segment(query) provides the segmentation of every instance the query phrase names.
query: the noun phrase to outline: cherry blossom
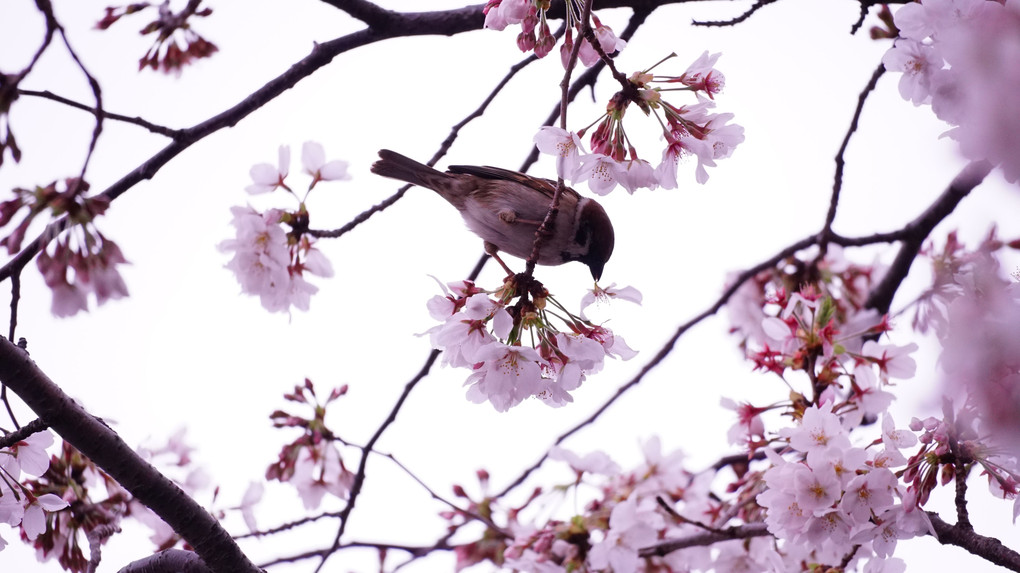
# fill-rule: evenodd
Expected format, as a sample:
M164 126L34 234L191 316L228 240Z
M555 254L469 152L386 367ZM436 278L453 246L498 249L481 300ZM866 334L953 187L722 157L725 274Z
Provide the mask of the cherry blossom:
M624 169L614 158L598 153L582 156L581 165L575 173L574 182L589 181L588 185L592 192L598 195L606 195L610 192L619 184L618 173Z
M46 531L45 511L53 512L63 509L69 506L68 502L51 493L48 493L41 496L34 498L25 509L21 523L22 529L26 537L30 540L34 540L41 534Z
M557 173L563 179L573 181L580 166L580 158L584 148L577 134L557 127L549 126L543 126L534 137L534 141L540 152L555 156Z
M580 317L585 320L589 320L584 312L593 304L607 304L611 301L617 299L634 303L640 305L642 301L642 293L632 286L628 286L617 289L615 287L616 283L611 283L608 287L602 288L597 285L583 296L580 304L581 308Z
M595 25L593 29L596 39L603 53L610 55L622 49L626 46L626 42L618 38L609 26L603 25L597 18L593 16L593 20ZM584 66L590 67L600 60L599 52L590 44L586 38L583 38L578 53L578 57Z
M597 450L581 456L569 450L555 445L549 452L549 459L564 461L573 469L578 473L580 480L580 474L589 473L607 475L612 475L620 472L621 468L605 453Z
M285 179L289 175L290 155L290 147L286 145L281 145L278 150L278 163L275 167L268 163L258 163L251 168L249 173L253 183L245 188L246 192L252 195L262 194L271 192L280 187L285 187Z
M632 497L617 504L612 510L609 522L609 528L605 540L593 546L589 555L589 561L592 567L599 569L610 567L615 571L637 571L639 562L638 549L652 543L657 539L657 530L663 526L663 518L646 504L639 504L638 500Z
M931 102L932 77L936 70L941 70L944 64L942 58L933 46L908 38L904 38L896 41L893 47L883 57L882 61L888 70L903 72L899 84L899 92L902 97L917 106Z
M1014 183L1020 180L1020 126L1013 120L1020 115L1019 99L1014 96L1020 88L1020 72L1015 64L1020 48L1020 0L1000 2L981 0L926 0L919 3L909 3L898 10L894 17L901 36L882 60L889 69L905 74L900 81L900 95L916 104L930 103L937 116L955 127L947 133L959 142L962 154L971 160L987 160L1001 168L1007 180Z
M351 178L347 172L348 162L340 160L326 161L324 148L320 143L310 141L303 143L302 152L302 163L306 173L313 176L312 186L319 181L330 181L347 180Z

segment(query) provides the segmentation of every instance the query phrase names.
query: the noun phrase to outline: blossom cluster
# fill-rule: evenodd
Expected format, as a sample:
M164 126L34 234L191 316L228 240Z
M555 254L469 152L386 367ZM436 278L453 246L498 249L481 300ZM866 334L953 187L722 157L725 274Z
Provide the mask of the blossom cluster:
M167 73L179 74L184 67L199 59L211 57L218 50L217 46L194 31L189 20L192 17L206 17L212 14L212 8L199 8L201 0L189 2L180 12L172 12L169 1L157 4L146 2L138 2L122 6L107 7L103 18L96 23L96 29L106 30L123 17L143 12L149 8L156 8L157 17L140 30L141 35L156 34L153 44L139 62L139 70L149 68Z
M1007 180L1014 182L1020 181L1020 70L1016 64L1020 55L1020 0L924 0L905 4L895 12L893 20L899 36L882 60L888 70L902 73L898 87L902 97L917 105L928 104L939 118L954 127L947 134L959 142L963 155L974 160L985 159L1001 167Z
M294 486L302 500L304 507L309 510L318 508L326 494L345 500L353 482L354 475L344 465L340 452L335 443L336 437L325 423L325 416L328 405L347 393L347 386L333 389L324 401L319 402L312 382L307 378L302 386L295 386L294 391L283 396L286 400L311 407L312 417L302 417L278 410L269 415L276 428L298 428L303 431L300 436L282 448L278 460L269 466L265 475L266 479L289 483Z
M959 241L955 233L950 233L943 247L937 250L928 244L922 252L931 259L935 278L933 286L920 298L914 321L917 328L932 329L942 346L941 366L944 382L944 395L976 412L981 428L974 436L982 436L982 441L1015 457L1020 457L1020 359L1020 338L1017 334L1020 323L1020 282L1006 278L995 252L1005 248L1020 249L1020 239L1009 241L1000 240L993 229L975 249L969 249ZM967 425L959 415L946 415L947 421L957 418L952 426ZM975 446L976 450L984 451L985 446ZM966 433L958 428L955 433Z
M996 446L994 412L977 400L947 401L942 418L912 418L908 428L897 427L889 411L892 385L915 376L914 344L894 345L879 338L891 328L889 320L866 308L867 296L885 271L878 266L851 263L832 245L824 254L806 252L754 277L737 291L730 305L734 328L754 368L782 376L784 400L762 405L723 400L738 415L728 437L745 452L698 473L686 468L681 452L663 455L656 438L644 444L645 464L625 472L600 450L582 456L554 447L548 459L568 462L575 480L548 493L538 490L520 507L503 508L496 498L471 499L460 487L457 492L470 503L464 512L447 512L452 523L484 511L490 527L480 539L457 547L459 568L486 560L519 571L791 571L805 568L902 573L906 564L894 556L898 541L935 532L924 508L934 487L966 478L972 466L980 468L994 496L1020 500L1020 472L1011 450ZM973 366L968 371L993 372L1011 379L1017 372L1012 344L997 328L974 328L975 304L983 321L1001 317L1003 325L1014 318L1014 291L995 272L974 276L992 252L1009 244L991 234L978 250L970 252L954 241L937 259L939 267L950 269L956 289L938 288L942 308L949 313L939 323L940 337L951 336L954 324L969 324L973 343L963 345L962 352L977 352L981 343L991 367ZM599 492L573 517L551 516L567 490L592 486ZM460 294L435 304L489 305L471 284L453 285ZM968 362L943 355L951 372ZM723 492L718 491L723 468L732 471ZM523 515L541 516L529 524ZM699 541L708 534L717 538L711 542ZM796 377L810 383L798 388Z
M797 425L780 432L787 451L796 456L790 460L770 449L765 450L773 466L762 474L766 490L757 496L757 502L766 509L765 519L769 532L784 542L782 547L810 547L813 561L834 565L843 562L848 554L853 556L852 563L864 558L885 559L893 555L897 541L934 531L926 515L917 505L916 490L903 487L893 471L907 462L899 450L917 444L917 437L911 431L896 429L891 417L884 415L881 438L873 449L854 446L843 420L832 411L833 403L812 407L804 410Z
M573 182L587 181L590 189L598 195L606 195L620 185L631 194L638 189L677 189L679 164L684 158L696 158L695 180L703 185L709 178L707 167L715 167L717 160L727 158L744 139L743 127L730 123L733 113L713 113L715 95L721 92L725 82L723 74L714 67L720 55L705 52L679 76L662 76L653 74L651 68L631 75L625 87L611 98L605 113L588 127L577 131L548 126L541 128L533 140L541 152L555 156L558 176ZM665 145L661 153L661 160L656 167L639 156L636 145L629 137L624 127L626 112L633 103L646 115L654 115L660 124ZM665 101L663 93L670 91L689 91L697 95L697 103L679 106ZM591 153L586 152L581 139L593 125L590 137Z
M551 3L547 0L490 0L482 7L485 17L484 28L501 31L511 25L521 24L521 31L517 37L517 44L522 52L533 51L537 57L542 58L549 54L555 46L557 40L551 31L547 19L547 12ZM626 47L626 42L617 37L611 28L603 24L596 15L592 14L592 31L598 45L597 49L582 33L582 9L580 0L564 1L567 25L563 43L560 49L561 58L564 68L568 66L570 54L574 48L574 32L579 36L578 59L586 66L591 67L604 55L610 55Z
M14 198L0 203L0 227L7 226L24 208L28 212L0 243L12 254L20 250L28 228L38 215L48 212L53 218L64 216L69 224L69 230L51 242L37 257L36 264L52 294L51 313L58 317L67 317L88 310L88 298L91 293L99 305L128 295L126 284L117 267L127 262L117 244L98 230L94 221L109 207L109 200L102 195L85 197L90 185L78 178L67 178L62 183L55 181L45 186L38 186L33 189L14 188Z
M444 323L428 330L434 348L443 350L443 364L472 370L466 382L468 399L477 403L489 401L497 411L504 412L533 396L556 408L572 401L570 392L577 389L588 376L601 370L606 356L627 360L636 354L622 338L603 326L594 324L564 308L540 283L523 275L509 276L501 288L491 293L479 288L471 281L459 281L443 286L444 294L433 297L427 304L432 317ZM632 287L616 290L611 286L605 290L597 286L585 300L587 304L613 297L640 303L640 294ZM563 331L556 327L561 322Z
M307 312L311 296L319 289L305 279L305 273L327 278L333 276L332 265L322 252L315 247L315 238L308 233L309 213L305 203L309 193L319 182L349 179L346 163L341 161L326 161L323 146L314 142L306 142L301 153L305 173L313 177L307 191L300 199L285 181L289 175L290 159L290 146L280 146L277 166L266 163L254 165L250 172L253 183L245 188L249 194L258 195L282 189L300 202L294 211L271 209L261 212L249 206L232 208L236 237L219 243L220 251L233 252L233 257L226 265L237 277L243 293L259 297L263 307L272 312L289 312L291 306Z
M673 539L701 531L716 507L711 497L711 473L693 474L685 468L685 455L679 451L664 453L659 438L653 437L642 443L643 463L625 471L604 452L596 451L583 455L558 447L550 450L549 459L567 464L573 477L571 481L555 487L548 493L538 489L523 506L506 508L496 499L471 500L462 486L455 488L461 498L468 500L468 515L485 506L501 520L505 517L507 526L486 534L481 540L456 547L458 570L487 559L509 570L547 573L657 570L692 571L710 567L713 561L709 548L699 547L672 552L663 557L642 557L638 553L664 539ZM581 513L563 519L553 518L531 523L524 519L527 514L546 516L567 497L577 499L583 495L589 498ZM443 515L454 523L465 514L450 512ZM739 545L720 544L726 555ZM484 492L488 474L479 472Z
M55 513L68 507L68 501L61 496L51 492L40 491L21 484L22 480L28 480L27 476L39 477L45 474L49 467L49 458L46 450L53 442L53 435L48 431L42 431L31 435L7 448L0 448L0 522L13 527L20 526L22 534L26 540L33 541L47 531L48 523L56 519ZM7 541L0 537L0 551L6 546Z
M458 569L488 560L510 570L549 573L612 571L617 572L648 571L801 571L804 563L815 563L821 571L826 563L870 572L903 573L905 563L890 555L896 539L930 531L923 513L908 502L899 502L897 479L888 468L866 465L864 449L846 450L846 458L829 458L836 450L822 448L825 454L811 457L818 470L801 463L784 461L778 454L771 454L777 465L765 472L734 468L737 479L727 487L728 495L714 491L715 471L692 472L682 451L663 452L660 440L655 436L642 443L643 462L625 471L604 452L596 451L583 455L554 447L548 458L568 464L575 478L546 492L538 490L521 506L509 508L489 497L473 501L461 486L454 490L469 503L465 511L443 513L453 523L484 510L507 525L487 531L479 540L456 547ZM785 498L787 488L820 506L826 496L836 494L828 474L849 469L851 463L859 465L866 472L838 474L848 493L828 502L849 519L861 519L864 525L854 533L856 550L837 553L828 524L838 518L804 518L812 527L802 527L801 543L791 543L765 535L798 525L789 515L756 505L755 495L763 502L791 503L782 510L792 512L798 504ZM820 425L834 438L833 447L839 445L840 432L818 408L807 415L806 424L789 432L789 437L800 445L805 439L817 448L812 432ZM550 519L528 522L524 515L546 516L566 498L587 498L580 513L564 519ZM892 450L898 451L914 434L888 432ZM759 494L765 482L777 487ZM808 478L816 470L821 486ZM483 491L489 476L480 471ZM878 510L884 521L870 520ZM718 538L712 542L699 541L709 536ZM842 560L850 552L854 559Z

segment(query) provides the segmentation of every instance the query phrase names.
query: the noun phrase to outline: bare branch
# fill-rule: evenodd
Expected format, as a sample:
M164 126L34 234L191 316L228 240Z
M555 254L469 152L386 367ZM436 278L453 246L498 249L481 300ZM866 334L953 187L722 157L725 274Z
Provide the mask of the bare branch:
M42 98L61 103L70 107L88 112L95 116L140 126L148 131L174 139L183 134L182 130L173 129L150 122L139 117L131 117L109 112L74 101L46 90L40 91L19 89L19 95L23 95Z
M819 258L824 257L828 243L832 236L832 227L836 214L843 182L843 177L845 165L844 155L849 145L853 133L857 130L864 105L870 93L875 89L878 81L885 71L885 67L880 63L873 73L868 83L858 97L858 103L853 115L850 125L835 158L836 167L832 194L829 207L824 224L819 236L819 243L820 249Z
M696 26L713 27L721 27L732 26L741 23L749 18L756 12L763 7L778 1L776 0L757 0L750 8L740 15L732 19L723 21L692 21L692 25Z

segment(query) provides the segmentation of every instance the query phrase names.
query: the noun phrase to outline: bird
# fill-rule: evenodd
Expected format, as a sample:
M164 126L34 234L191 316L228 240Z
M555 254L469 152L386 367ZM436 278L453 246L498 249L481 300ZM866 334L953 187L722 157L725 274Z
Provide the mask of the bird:
M511 276L515 273L497 256L500 251L527 260L531 255L537 231L549 210L557 184L551 180L533 177L519 172L488 166L451 165L445 173L390 150L379 150L379 159L371 167L372 173L433 190L458 210L469 228L483 240L484 248ZM550 235L542 244L536 264L553 266L575 261L587 264L597 284L614 249L615 238L613 226L604 208L595 200L585 197L566 186L560 196L559 210Z

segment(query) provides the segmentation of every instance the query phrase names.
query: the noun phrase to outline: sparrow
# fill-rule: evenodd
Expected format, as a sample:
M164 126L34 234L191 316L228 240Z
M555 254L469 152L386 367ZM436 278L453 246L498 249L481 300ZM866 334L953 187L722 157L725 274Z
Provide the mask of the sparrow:
M498 250L526 260L531 256L537 230L548 212L556 187L556 182L494 167L453 165L444 173L392 151L384 149L379 151L380 159L371 166L371 172L386 177L396 179L435 191L460 212L469 229L483 240L486 253L496 259L508 274L514 274L497 255ZM588 266L595 281L599 280L614 247L614 228L603 207L593 199L583 197L571 188L565 188L560 197L559 210L550 236L542 243L537 264L554 266L576 260Z

